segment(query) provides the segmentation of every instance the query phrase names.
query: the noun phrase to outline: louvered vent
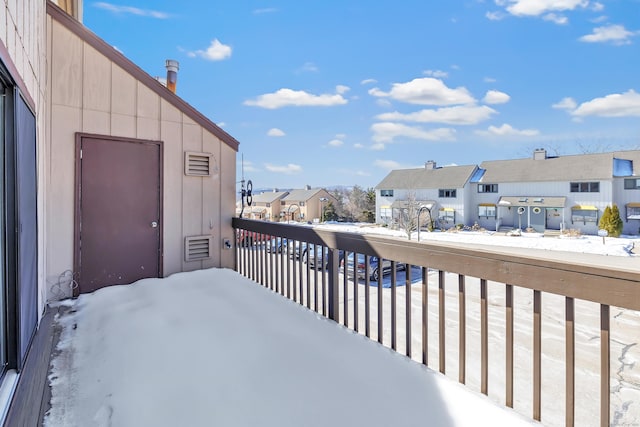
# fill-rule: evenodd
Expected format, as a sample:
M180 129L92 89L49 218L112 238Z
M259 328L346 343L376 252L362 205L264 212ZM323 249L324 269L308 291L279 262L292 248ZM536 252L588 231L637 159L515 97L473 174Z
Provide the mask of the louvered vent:
M185 152L185 175L190 176L211 176L212 155L210 153L194 152Z
M208 235L204 235L202 236L190 236L185 238L185 261L198 261L212 258L211 257L212 236Z

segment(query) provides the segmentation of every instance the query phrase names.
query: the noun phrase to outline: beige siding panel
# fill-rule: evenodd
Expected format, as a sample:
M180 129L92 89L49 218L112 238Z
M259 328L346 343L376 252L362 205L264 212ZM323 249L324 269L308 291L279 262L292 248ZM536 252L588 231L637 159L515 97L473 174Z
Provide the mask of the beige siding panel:
M160 117L160 97L145 85L139 82L137 83L137 116L149 118L158 120Z
M67 105L73 107L81 107L81 85L74 83L82 81L83 42L76 36L57 22L53 21L52 36L53 39L51 65L52 71L56 76L52 79L51 90L53 104Z
M203 131L203 146L202 151L210 153L214 155L212 176L201 178L203 180L202 193L203 212L202 225L203 234L211 234L213 237L213 244L211 254L211 259L203 261L203 268L219 267L222 243L220 225L220 176L219 172L220 152L221 143L219 139L207 131Z
M15 32L10 29L14 28L13 26L13 21L10 15L7 18L7 22L8 28L6 42L6 47L11 58L15 58L15 54L16 36Z
M220 234L222 239L227 238L231 240L233 246L235 246L234 234L231 224L231 219L235 214L236 175L236 151L225 144L221 144L220 167L219 177L220 181L220 219L221 229ZM221 257L220 267L229 268L234 268L234 250L224 250Z
M84 50L83 83L83 107L88 109L106 112L110 111L111 103L111 62L96 50L85 43Z
M82 113L82 128L83 132L108 135L110 131L110 127L111 117L108 112L98 111L84 109Z
M51 111L51 140L49 179L49 190L46 217L47 243L47 265L45 275L47 279L56 277L68 269L73 269L74 208L75 202L75 132L80 128L81 112L79 108L54 105Z
M182 112L164 99L161 99L161 120L174 122L181 123L182 121Z
M156 140L160 140L160 123L157 119L153 119L141 117L137 117L137 138L141 139Z
M202 223L202 196L203 178L195 176L185 176L182 172L183 192L183 237L203 234ZM184 156L184 151L202 151L202 129L199 125L187 124L183 124L183 152L180 156ZM190 271L202 268L202 261L190 262L183 261L183 271Z
M135 117L127 115L113 113L111 116L111 135L132 138L136 135L136 122Z
M134 116L136 109L136 80L123 69L116 65L112 65L111 82L111 104L112 112L123 115Z
M182 227L183 223L182 188L183 167L182 132L182 123L166 122L161 122L161 139L163 143L164 172L163 181L163 270L164 277L181 271L184 257L183 248L183 236Z

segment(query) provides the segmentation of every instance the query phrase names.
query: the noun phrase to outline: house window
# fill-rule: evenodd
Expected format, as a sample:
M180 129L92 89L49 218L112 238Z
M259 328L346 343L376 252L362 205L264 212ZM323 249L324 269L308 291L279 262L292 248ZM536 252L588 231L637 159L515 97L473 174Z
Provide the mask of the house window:
M266 207L269 208L271 207L271 204L270 203L266 203Z
M624 189L640 189L640 178L632 178L628 179L624 179Z
M439 210L439 212L438 219L440 223L445 224L455 224L455 210L452 208L443 208Z
M392 208L389 206L385 206L380 208L380 214L381 218L386 219L391 219L392 215Z
M570 192L599 192L599 182L571 182L570 185Z
M640 220L640 203L628 203L626 207L626 219L629 220Z
M286 204L286 202L285 201L281 201L281 206L285 206Z
M478 193L497 193L498 191L498 184L478 184Z
M479 205L478 208L478 217L484 217L488 218L492 217L495 218L496 216L496 206L494 205Z
M380 196L383 197L393 197L393 190L380 190Z
M439 189L439 197L442 198L456 198L456 189Z
M589 223L598 223L598 212L597 208L593 207L573 207L572 210L571 222L574 223L580 223L580 222L584 224Z
M303 207L304 205L305 207L305 202L299 202L299 206Z

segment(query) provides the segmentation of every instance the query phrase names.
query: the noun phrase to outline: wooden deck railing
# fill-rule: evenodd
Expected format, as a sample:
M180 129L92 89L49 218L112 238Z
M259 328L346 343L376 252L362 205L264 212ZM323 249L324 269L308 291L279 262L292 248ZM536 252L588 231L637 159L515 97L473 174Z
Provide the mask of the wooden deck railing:
M576 301L588 301L599 305L599 362L600 426L609 426L611 421L611 392L610 307L640 311L640 274L637 270L589 265L545 257L534 257L456 245L420 242L363 234L334 232L316 228L234 218L233 225L237 232L236 270L266 287L364 335L429 366L429 357L437 357L438 371L447 375L448 363L457 364L458 381L465 384L472 375L478 377L479 391L489 395L490 357L503 360L504 386L502 403L512 408L517 400L528 401L531 419L542 420L542 390L546 382L559 379L543 376L543 295L556 295L563 299L564 323L564 425L576 425ZM351 273L341 270L340 261L351 253L363 255L368 268L372 256L392 261L386 289L372 284L368 273L359 281L355 262ZM515 335L528 328L532 331L529 351L531 355L530 397L517 395L514 380L519 373L514 352L516 345ZM531 313L515 312L515 295L531 299ZM318 253L319 264L327 269L312 268L304 256L306 248ZM504 338L504 353L500 356L490 343L490 336ZM479 373L470 370L471 350L479 353ZM479 349L469 347L470 333L479 329ZM453 334L457 336L457 361L448 335L454 322ZM478 324L469 323L470 313L477 309L479 318ZM430 348L430 334L437 334L437 349ZM456 293L447 281L458 277ZM404 283L398 283L399 270L404 270ZM530 314L531 324L519 327ZM489 312L498 314L499 326ZM428 324L434 316L438 327ZM404 298L404 304L398 304L398 297Z

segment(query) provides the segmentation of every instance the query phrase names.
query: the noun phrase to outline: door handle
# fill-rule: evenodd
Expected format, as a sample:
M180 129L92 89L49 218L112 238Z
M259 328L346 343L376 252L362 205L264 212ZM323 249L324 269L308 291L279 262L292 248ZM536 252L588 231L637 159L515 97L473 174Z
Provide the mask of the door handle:
M156 221L152 221L154 222L150 222L152 223L150 224L152 228L157 228L158 226L158 222Z

